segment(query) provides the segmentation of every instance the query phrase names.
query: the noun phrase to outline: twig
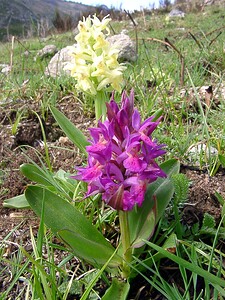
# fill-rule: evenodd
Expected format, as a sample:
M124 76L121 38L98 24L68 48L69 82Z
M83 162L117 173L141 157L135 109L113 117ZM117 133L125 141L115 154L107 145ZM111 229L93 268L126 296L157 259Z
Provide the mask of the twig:
M211 40L208 46L209 48L215 40L222 34L222 31L220 31L218 35L213 39Z
M225 26L221 26L223 27L220 27L211 31L211 32L206 33L205 36L211 35L213 33L217 31L220 31L225 28Z
M137 25L134 20L132 16L129 12L129 11L124 10L124 11L128 16L131 20L134 26L135 33L136 45L136 57L138 57L138 38L137 29Z
M181 53L168 39L169 38L165 38L165 40L170 46L172 48L178 53L180 60L181 64L180 79L180 83L182 87L184 84L184 72L185 68L184 57Z
M31 53L29 49L21 42L20 41L18 38L14 37L15 41L17 41L24 49L30 53Z
M147 26L146 27L146 22L145 13L144 9L142 9L142 13L144 22L145 30Z
M157 39L158 38L147 38L144 40L151 41L155 41L163 44L170 47L170 44L165 41Z
M201 50L203 47L202 43L200 43L194 35L190 32L189 33L196 43Z
M15 38L16 37L12 36L11 46L10 57L10 70L12 70L13 60L14 46L14 42Z
M114 29L110 23L109 22L109 26L112 31L115 36L116 34L116 33Z

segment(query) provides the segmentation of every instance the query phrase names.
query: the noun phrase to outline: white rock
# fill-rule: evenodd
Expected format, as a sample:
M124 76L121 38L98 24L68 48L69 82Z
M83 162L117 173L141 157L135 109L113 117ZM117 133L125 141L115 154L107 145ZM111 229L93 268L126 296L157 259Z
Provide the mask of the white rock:
M122 61L126 61L135 62L137 59L137 57L135 49L135 45L134 43L128 35L122 33L117 35L107 37L108 42L112 45L116 46L119 50L118 60L121 62Z
M211 155L216 155L218 154L218 150L215 148L211 146L209 148L207 145L203 144L197 144L192 146L188 149L190 149L189 152L189 153L198 154L205 153L207 156L210 152Z
M11 71L11 66L7 65L6 65L1 69L1 73L6 74L4 75L8 75Z
M187 152L188 154L188 159L191 161L193 161L197 164L195 165L200 165L201 160L202 161L207 162L207 161L211 156L215 156L218 154L218 150L212 146L207 146L207 145L202 143L198 143L191 146L189 148Z
M8 67L8 64L0 64L0 70L1 70L6 67Z
M169 14L170 19L172 17L177 17L184 18L185 17L185 13L182 11L178 9L172 9Z
M71 52L70 47L72 46L68 46L64 48L63 48L54 55L50 61L45 71L45 75L47 75L53 77L59 76L65 74L70 74L70 72L69 70L65 70L64 68L66 64L72 62L73 60L73 58L71 54L69 53Z
M44 48L38 51L36 56L35 59L36 61L38 57L42 59L43 58L49 56L53 56L57 51L57 47L54 45L46 45Z

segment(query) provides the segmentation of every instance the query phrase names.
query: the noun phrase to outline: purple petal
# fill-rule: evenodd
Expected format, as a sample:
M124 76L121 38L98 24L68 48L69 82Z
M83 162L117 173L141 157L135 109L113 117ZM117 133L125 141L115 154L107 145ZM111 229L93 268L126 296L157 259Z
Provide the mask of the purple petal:
M135 109L132 116L132 125L135 130L138 131L140 127L141 118L139 113L137 109Z
M165 154L166 152L162 147L166 146L163 144L160 145L155 143L154 141L152 145L147 144L147 143L142 146L142 152L146 159L146 160L148 163L154 159Z
M134 105L134 93L133 88L130 93L130 94L129 98L125 92L123 93L121 103L122 101L122 108L125 109L126 112L129 119L130 121L131 119L131 117L133 113Z
M125 168L132 172L141 172L147 167L147 163L141 159L136 155L129 155L128 158L123 161L123 164Z
M145 181L141 181L139 180L138 184L134 185L133 184L130 190L133 195L134 195L135 201L139 207L141 206L144 200L144 198L147 186L147 182Z
M165 172L164 172L153 160L152 165L150 165L139 175L140 179L147 179L149 183L152 182L153 182L159 177L166 178L167 176Z
M99 128L89 128L90 135L92 136L94 142L98 142L99 138L100 130Z
M72 177L76 179L81 179L83 181L88 182L92 181L96 179L102 175L102 166L96 160L95 164L92 164L84 168L77 168L78 174L74 176Z
M135 204L133 195L129 192L128 191L124 191L123 198L123 209L124 211L128 211L132 210Z
M148 135L148 136L152 134L152 133L156 128L158 126L159 122L152 122L152 120L154 116L152 117L151 117L145 120L141 125L139 131L144 133L144 134Z
M100 164L104 165L105 163L111 159L112 152L112 148L111 143L106 144L104 143L99 142L99 143L92 145L86 147L88 153L97 160L98 160Z
M117 114L119 110L119 108L117 104L114 100L115 99L111 99L110 102L111 103L107 103L106 101L107 112L107 116L109 121L111 121Z
M117 115L118 119L118 122L120 126L127 126L128 124L129 119L128 118L126 111L123 109L119 111Z
M128 156L127 152L122 152L117 158L117 161L120 165L126 158L127 160Z
M114 161L110 162L107 166L107 174L114 180L118 182L123 182L124 180L124 178L120 168L116 165L116 162L112 162Z
M124 186L128 187L129 186L138 184L138 177L136 176L132 176L128 177L128 178L124 180Z

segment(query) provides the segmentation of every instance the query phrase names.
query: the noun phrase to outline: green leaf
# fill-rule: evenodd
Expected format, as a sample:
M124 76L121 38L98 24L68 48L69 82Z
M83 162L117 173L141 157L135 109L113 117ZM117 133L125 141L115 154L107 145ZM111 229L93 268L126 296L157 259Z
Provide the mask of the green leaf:
M102 299L103 300L113 300L111 299L118 300L126 300L130 287L129 283L127 282L120 281L116 278L114 278L110 287L103 296Z
M154 112L153 116L154 116L152 120L154 122L158 120L162 115L164 111L161 107L160 109L159 109L155 112Z
M180 166L178 160L173 159L164 163L160 166L166 173L169 176L166 178L159 178L153 183L148 186L145 196L145 199L141 207L133 210L129 212L128 216L130 232L131 236L130 236L133 248L138 248L144 245L143 239L149 239L153 233L155 226L163 214L169 202L173 195L174 191L174 187L171 179L170 178L172 175L178 173Z
M217 199L223 207L224 204L225 206L225 199L221 196L223 195L219 194L216 190L215 193L215 195Z
M24 176L25 176L30 180L37 183L47 186L51 185L52 178L53 174L46 169L45 171L38 166L38 165L27 163L20 165L20 170Z
M76 188L77 188L78 182L79 181L75 181L77 180L71 178L72 174L66 172L61 169L52 177L56 180L55 181L59 183L61 187L62 187L68 192L72 192L73 194ZM79 182L80 183L80 180Z
M180 173L178 174L174 174L172 177L172 179L175 191L174 189L174 192L175 196L173 202L174 200L175 205L177 205L177 206L187 201L189 188L189 180L185 174Z
M40 217L42 209L42 201L44 201L44 210L45 214L43 218L45 223L54 233L59 235L64 241L67 244L72 248L74 254L80 258L84 259L90 263L98 266L104 264L113 254L115 250L107 240L103 236L77 209L64 199L52 192L41 187L35 186L29 186L25 193L26 198L34 212ZM115 267L121 265L121 259L116 253L110 262L110 267Z
M169 249L171 249L176 248L177 244L177 237L175 233L172 233L165 241L162 247L164 248L162 249L165 249L169 251Z
M89 144L86 138L82 132L62 113L54 107L51 106L50 109L55 119L68 138L85 154L86 154L86 149L85 147Z
M3 205L3 207L10 208L22 209L23 208L29 208L30 206L24 194L4 200Z
M153 206L151 206L151 209L146 209L146 205L147 204L143 203L142 208L144 205L145 209L146 210L137 208L137 210L134 210L128 214L129 226L132 245L133 248L138 248L144 245L143 240L144 239L149 239L151 236L153 232L155 227L156 221L155 213L153 209Z
M174 159L169 159L171 160L168 160L161 164L160 167L167 175L169 177L170 177L174 174L175 174L179 173L180 169L180 162L178 160Z
M202 227L201 229L206 229L206 230L210 228L215 228L216 224L215 218L211 215L209 213L205 213L204 215Z
M62 193L61 195L67 195L67 197L70 197L74 192L77 187L77 181L74 181L76 180L70 178L70 174L62 170L60 170L56 173L55 174L51 172L46 168L45 167L41 168L36 164L35 163L29 164L31 163L25 163L20 166L20 170L24 176L25 176L32 181L40 185L42 185L49 189L50 191Z
M63 241L71 247L71 248L76 250L76 256L81 257L87 261L99 265L104 265L108 256L109 256L109 251L111 251L111 248L108 248L109 244L99 242L99 241L94 240L90 239L90 236L84 236L82 232L78 232L66 230L62 230L58 232L58 234ZM90 260L91 257L91 262Z
M225 166L225 156L220 154L218 156L220 162L223 166L224 168Z

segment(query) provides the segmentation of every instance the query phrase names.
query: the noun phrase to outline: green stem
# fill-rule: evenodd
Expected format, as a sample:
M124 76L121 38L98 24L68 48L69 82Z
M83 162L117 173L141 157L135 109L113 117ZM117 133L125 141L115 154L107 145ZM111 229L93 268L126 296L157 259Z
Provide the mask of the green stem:
M130 268L129 263L131 262L132 258L132 250L130 246L130 236L128 218L128 212L120 211L119 212L119 218L121 234L121 238L123 253L123 260L124 258L123 264L123 268L122 266L123 272L123 276L124 278L128 278L130 274Z
M101 118L103 122L106 118L106 105L107 99L105 93L102 91L101 91L97 93L95 101L95 109L96 123Z
M174 214L175 218L176 230L177 237L178 239L182 239L182 226L180 222L180 217L178 208L177 203L174 203Z

